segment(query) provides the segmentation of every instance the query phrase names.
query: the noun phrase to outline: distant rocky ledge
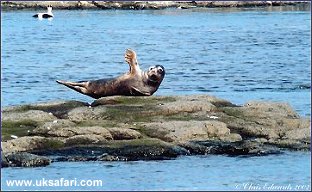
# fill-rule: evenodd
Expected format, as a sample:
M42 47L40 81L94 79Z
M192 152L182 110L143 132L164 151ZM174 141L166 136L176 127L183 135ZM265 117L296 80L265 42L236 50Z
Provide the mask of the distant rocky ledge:
M148 9L154 9L177 8L186 9L190 8L203 7L210 7L208 8L217 7L248 7L271 6L298 5L299 4L308 4L311 2L305 1L243 1L125 1L121 2L115 1L40 1L42 2L34 1L1 1L2 10L27 9L45 9L48 5L52 5L54 9L133 9L137 10Z
M14 166L44 166L56 161L123 161L172 159L182 155L200 155L221 154L233 156L241 156L265 155L281 153L285 150L305 150L310 151L310 119L301 117L286 103L260 102L249 102L242 106L238 106L228 101L208 95L190 95L188 96L161 96L139 97L126 97L118 96L102 98L94 101L91 105L77 101L61 101L8 107L2 108L2 149L1 154L3 167Z

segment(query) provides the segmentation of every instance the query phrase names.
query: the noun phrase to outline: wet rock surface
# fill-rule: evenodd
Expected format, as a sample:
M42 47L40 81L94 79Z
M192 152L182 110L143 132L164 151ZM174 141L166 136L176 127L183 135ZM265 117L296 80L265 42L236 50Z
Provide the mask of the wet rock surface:
M1 152L1 157L2 161L1 163L1 167L38 167L50 165L51 161L49 158L32 154L25 152L16 152L18 153L13 153L7 154L4 156Z
M3 108L2 121L2 166L47 166L50 162L61 161L121 161L173 159L181 155L197 155L220 154L234 156L241 155L245 156L266 155L281 153L285 150L310 150L311 137L310 124L310 119L306 117L301 117L286 103L260 102L249 102L242 106L238 106L222 99L207 95L190 95L188 96L161 96L139 97L126 97L118 96L101 98L90 104L74 101L61 101L37 104L7 107Z

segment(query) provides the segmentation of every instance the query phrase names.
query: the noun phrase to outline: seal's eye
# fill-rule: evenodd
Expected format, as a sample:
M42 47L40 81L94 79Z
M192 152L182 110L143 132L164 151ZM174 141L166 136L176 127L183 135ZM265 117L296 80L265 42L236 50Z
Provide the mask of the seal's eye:
M163 73L163 69L161 68L159 68L158 71L158 73Z
M150 67L149 70L150 71L154 68L152 67Z

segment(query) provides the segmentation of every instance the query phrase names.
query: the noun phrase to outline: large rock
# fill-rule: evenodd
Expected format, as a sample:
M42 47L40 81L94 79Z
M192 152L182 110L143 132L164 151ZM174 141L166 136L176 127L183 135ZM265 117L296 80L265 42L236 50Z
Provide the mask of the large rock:
M65 145L68 146L82 145L95 144L102 143L108 139L104 137L105 136L94 134L87 134L83 135L77 135L70 137L65 140Z
M158 106L158 114L162 114L167 115L177 114L182 112L186 112L191 113L201 111L207 111L205 112L216 110L216 108L211 102L203 100L200 100L196 98L187 98L183 99L179 99L173 102L163 104L163 105Z
M220 106L235 106L235 105L225 100L217 98L213 96L203 95L194 95L190 96L176 96L174 97L164 96L136 97L123 97L119 96L109 97L104 97L96 100L90 105L94 107L101 105L118 105L114 108L117 108L121 106L125 106L140 107L141 111L140 111L142 115L169 115L181 113L185 112L192 113L200 111L210 112L216 110Z
M256 117L260 118L267 117L268 114L273 114L280 117L294 118L298 118L299 117L297 113L290 107L288 103L283 103L265 102L253 101L245 104L242 108L242 109L246 109L247 113L245 115L248 117Z
M287 131L283 137L283 139L300 140L310 141L311 139L311 128L303 128L301 129L296 129Z
M187 149L188 149L191 154L224 154L232 156L246 155L250 156L254 155L256 156L272 154L278 154L282 152L276 147L270 145L266 145L262 143L254 141L248 140L244 140L246 141L240 141L231 143L227 142L217 141L201 141L189 142L181 144L179 145L181 146Z
M64 144L63 142L55 138L47 138L39 136L24 136L26 137L22 137L15 139L10 140L5 142L1 142L2 151L5 153L20 152L31 151L35 150L44 149L58 148L63 146Z
M157 139L140 139L138 140L132 140L128 142L122 142L111 148L112 151L109 153L111 154L119 156L126 157L127 160L159 160L170 159L175 158L180 155L188 155L188 153L185 149L178 146L167 143Z
M263 137L267 139L276 140L281 138L286 132L290 130L296 129L309 128L310 120L300 118L298 114L286 103L259 102L250 102L241 107L222 107L223 113L224 114L220 114L220 120L226 123L230 129L241 134L244 138L257 137Z
M103 106L95 107L88 106L90 107L80 107L73 109L70 111L68 113L66 117L67 118L72 121L75 122L79 122L89 120L106 119L108 118L106 114L107 109Z
M259 102L250 102L242 106L235 105L225 100L205 95L190 95L188 96L162 96L140 97L126 97L118 96L101 98L93 102L91 106L84 103L71 101L44 103L5 108L3 113L2 132L2 149L5 154L12 153L27 152L38 155L51 155L54 161L92 161L168 159L177 157L178 155L215 154L240 155L265 155L279 152L279 148L295 150L310 150L310 118L301 118L287 103ZM8 166L9 162L3 160L3 164Z
M92 160L90 161L101 160L125 160L129 161L144 160L159 160L170 159L175 158L180 155L186 155L189 153L185 149L178 146L167 143L158 139L137 139L133 140L112 141L99 145L85 145L68 147L51 150L46 150L36 151L36 155L57 155L57 161L81 160L85 161ZM107 158L112 157L114 158Z
M230 135L230 129L227 128L226 124L218 121L166 121L168 122L154 123L148 123L144 124L144 128L141 130L150 137L155 137L163 140L169 142L181 142L193 140L200 140L215 139L213 138L219 139L222 137Z
M64 120L59 124L55 123L56 125L48 123L41 127L34 129L33 134L35 134L47 137L65 137L65 138L74 136L79 135L85 135L92 134L101 136L106 139L111 140L113 139L112 134L105 128L98 126L87 126L83 127L73 126L68 126L72 124L67 122L69 121ZM63 127L62 128L62 124L68 124Z
M51 121L57 119L53 114L38 110L28 110L30 111L22 112L3 112L2 115L2 121L9 121L13 122L30 120L41 121Z
M108 130L111 134L114 140L125 140L138 139L142 137L141 133L135 130L130 129L126 128L109 128Z
M33 135L48 136L73 136L74 134L63 129L66 128L74 127L77 125L73 122L65 119L59 119L51 122L47 122L40 126L34 129L31 134ZM58 132L63 131L68 133L61 134Z
M51 162L51 160L49 158L32 154L25 152L18 152L16 153L11 153L4 155L3 156L3 157L1 165L4 167L33 167L46 166L50 164Z
M49 102L33 104L21 105L5 107L1 110L4 112L25 112L31 110L43 111L53 115L59 118L60 118L70 110L74 108L85 106L89 106L89 104L87 103L82 102L78 101L51 101Z

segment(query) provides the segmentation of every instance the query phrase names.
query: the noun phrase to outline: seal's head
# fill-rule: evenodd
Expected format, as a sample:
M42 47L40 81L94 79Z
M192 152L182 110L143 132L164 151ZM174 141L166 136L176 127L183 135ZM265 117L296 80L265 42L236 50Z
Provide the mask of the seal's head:
M150 67L148 71L147 72L148 80L150 83L157 84L159 85L162 81L165 75L165 70L163 66L161 65L158 65Z

